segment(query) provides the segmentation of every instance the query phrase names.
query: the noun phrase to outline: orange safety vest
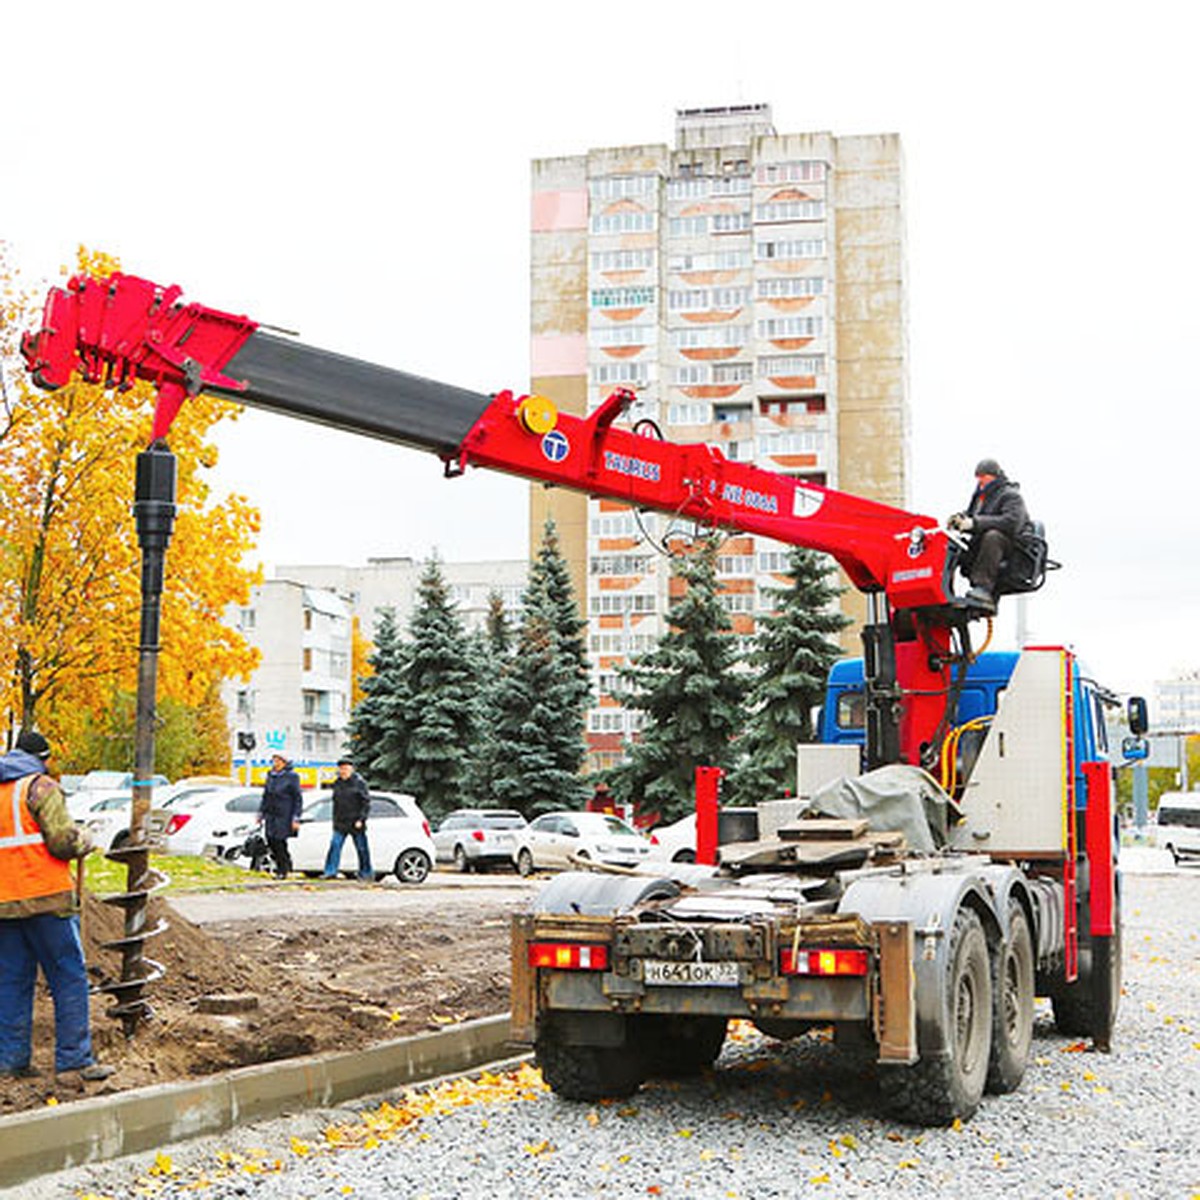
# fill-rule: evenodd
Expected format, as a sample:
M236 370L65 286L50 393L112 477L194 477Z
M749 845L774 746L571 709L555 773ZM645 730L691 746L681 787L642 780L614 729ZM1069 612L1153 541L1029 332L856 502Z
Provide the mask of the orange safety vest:
M36 776L30 775L0 785L0 903L45 897L73 890L69 863L53 856L46 845L40 827L25 802L28 790Z

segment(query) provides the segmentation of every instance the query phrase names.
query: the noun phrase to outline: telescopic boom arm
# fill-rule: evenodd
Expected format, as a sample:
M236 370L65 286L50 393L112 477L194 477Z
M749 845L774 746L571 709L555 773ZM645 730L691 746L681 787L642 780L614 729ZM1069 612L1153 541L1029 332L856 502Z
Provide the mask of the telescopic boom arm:
M950 589L947 538L935 520L732 460L705 444L678 444L637 431L614 424L636 397L620 388L586 419L559 412L548 398L502 392L489 396L324 351L262 331L254 320L182 301L180 289L117 273L104 281L79 275L48 295L42 329L24 336L21 350L36 383L45 388L63 387L77 370L89 382L127 389L137 378L153 383L158 395L151 440L164 438L184 399L205 389L251 405L437 453L453 476L472 466L486 467L646 508L831 554L856 587L885 601L876 629L900 630L867 645L868 676L876 658L892 708L893 735L869 729L870 756L881 761L927 759L945 703L951 628L966 628ZM892 663L909 698L903 704Z

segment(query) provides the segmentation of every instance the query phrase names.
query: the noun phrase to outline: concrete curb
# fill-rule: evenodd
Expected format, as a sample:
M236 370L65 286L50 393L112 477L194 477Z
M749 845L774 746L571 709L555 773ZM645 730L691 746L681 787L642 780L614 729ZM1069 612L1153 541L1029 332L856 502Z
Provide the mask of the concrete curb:
M159 1085L0 1117L0 1185L5 1187L74 1166L143 1151L307 1107L323 1107L483 1065L515 1055L509 1039L509 1015L474 1020L435 1033L390 1041L359 1051L330 1053L243 1068L194 1082Z

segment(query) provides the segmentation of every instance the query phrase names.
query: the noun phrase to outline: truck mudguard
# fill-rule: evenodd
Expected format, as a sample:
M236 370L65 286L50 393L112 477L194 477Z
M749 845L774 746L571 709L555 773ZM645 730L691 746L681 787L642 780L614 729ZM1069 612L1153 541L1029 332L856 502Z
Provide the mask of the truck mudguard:
M957 913L965 904L978 912L990 944L1004 937L1003 917L1008 905L999 906L992 889L1004 874L1015 877L1004 886L1007 894L1018 885L1019 873L1015 868L995 867L981 859L962 864L946 861L939 870L909 869L867 874L849 884L839 904L839 912L858 915L868 922L906 921L914 927L914 969L918 1049L922 1058L947 1057L951 1052L946 1033L955 1026L947 989L948 963L948 938Z

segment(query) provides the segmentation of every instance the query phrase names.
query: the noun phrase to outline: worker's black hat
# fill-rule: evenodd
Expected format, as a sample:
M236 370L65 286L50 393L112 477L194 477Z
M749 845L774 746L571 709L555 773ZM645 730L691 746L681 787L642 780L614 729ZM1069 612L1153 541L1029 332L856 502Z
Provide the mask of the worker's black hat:
M45 760L51 756L51 748L46 738L40 733L30 730L22 730L17 737L16 748Z
M993 458L983 458L977 464L974 472L976 476L985 475L1002 476L1003 472L997 460Z

